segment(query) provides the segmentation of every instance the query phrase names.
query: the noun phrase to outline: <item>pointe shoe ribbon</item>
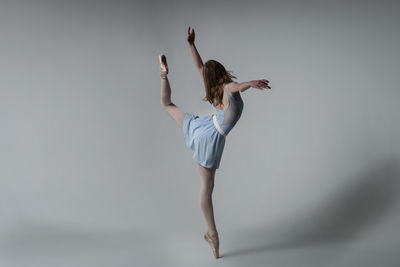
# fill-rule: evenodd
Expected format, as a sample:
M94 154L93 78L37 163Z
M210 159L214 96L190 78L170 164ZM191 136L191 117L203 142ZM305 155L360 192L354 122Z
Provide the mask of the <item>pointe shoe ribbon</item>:
M204 239L209 243L211 247L215 258L219 258L219 248L218 235L209 235L208 231L204 236Z
M164 75L168 74L168 66L167 62L166 57L164 54L160 54L159 57L160 71L160 75Z

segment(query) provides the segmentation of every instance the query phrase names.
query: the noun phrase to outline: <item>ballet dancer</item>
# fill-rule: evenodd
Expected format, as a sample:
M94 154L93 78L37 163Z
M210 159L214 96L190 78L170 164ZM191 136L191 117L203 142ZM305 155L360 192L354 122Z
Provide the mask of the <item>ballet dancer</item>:
M171 87L167 76L169 70L165 54L159 54L160 73L161 81L161 105L166 111L177 123L182 130L183 135L186 146L193 151L193 159L197 164L202 183L199 195L200 199L200 206L208 227L208 231L204 234L204 238L210 245L215 258L219 258L219 237L215 222L213 209L212 196L216 171L219 167L225 144L225 139L240 118L243 110L244 104L240 93L252 87L262 90L272 89L269 85L269 81L264 79L238 83L233 81L236 77L232 75L232 71L227 71L221 63L215 60L209 60L203 64L202 60L194 43L195 35L194 29L190 30L190 25L187 32L187 39L195 65L199 72L204 82L205 88L205 97L201 100L208 101L216 109L216 113L212 115L208 115L203 117L183 111L171 101Z

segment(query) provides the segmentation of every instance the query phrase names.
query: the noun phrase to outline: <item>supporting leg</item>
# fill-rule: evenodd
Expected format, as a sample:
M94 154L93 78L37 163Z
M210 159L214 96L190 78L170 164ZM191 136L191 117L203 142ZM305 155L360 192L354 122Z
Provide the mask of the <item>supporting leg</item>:
M215 174L215 169L206 168L198 164L199 172L202 180L202 184L200 190L200 206L206 221L208 227L208 231L211 235L217 233L214 216L212 198L212 194L214 186Z
M198 164L200 175L202 179L202 185L200 191L200 203L201 209L206 220L208 227L208 231L204 236L205 240L209 243L213 251L215 258L219 258L219 238L215 223L214 216L212 200L212 194L214 186L215 174L215 169L206 168Z

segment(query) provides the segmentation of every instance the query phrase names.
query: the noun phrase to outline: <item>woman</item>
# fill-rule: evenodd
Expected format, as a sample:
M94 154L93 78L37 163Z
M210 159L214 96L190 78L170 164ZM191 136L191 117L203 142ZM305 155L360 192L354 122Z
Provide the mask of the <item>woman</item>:
M208 60L204 65L194 43L195 34L193 28L191 32L189 26L187 34L187 38L195 64L197 68L202 76L205 86L206 95L203 100L211 103L216 109L216 114L202 117L189 113L183 111L173 103L171 101L171 88L167 77L168 71L168 67L165 55L159 55L161 86L161 104L168 113L178 124L181 127L186 146L194 151L193 159L198 165L198 169L202 180L202 184L200 192L200 205L208 226L208 230L204 237L211 247L214 254L215 258L219 258L219 239L217 230L215 224L212 200L212 193L214 185L215 172L219 167L225 144L225 138L240 118L244 105L240 93L251 87L263 90L270 89L269 80L254 80L247 82L237 83L232 80L235 76L225 69L223 65L214 60Z

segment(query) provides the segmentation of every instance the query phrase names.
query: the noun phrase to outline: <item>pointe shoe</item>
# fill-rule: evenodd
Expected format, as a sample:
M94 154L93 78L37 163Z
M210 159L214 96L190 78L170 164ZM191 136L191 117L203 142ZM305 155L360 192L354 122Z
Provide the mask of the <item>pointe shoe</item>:
M211 247L215 258L219 258L219 241L218 234L211 235L207 232L204 236L204 239L209 243Z
M160 71L160 75L164 76L168 74L168 66L167 62L166 57L164 54L160 54L159 57Z

